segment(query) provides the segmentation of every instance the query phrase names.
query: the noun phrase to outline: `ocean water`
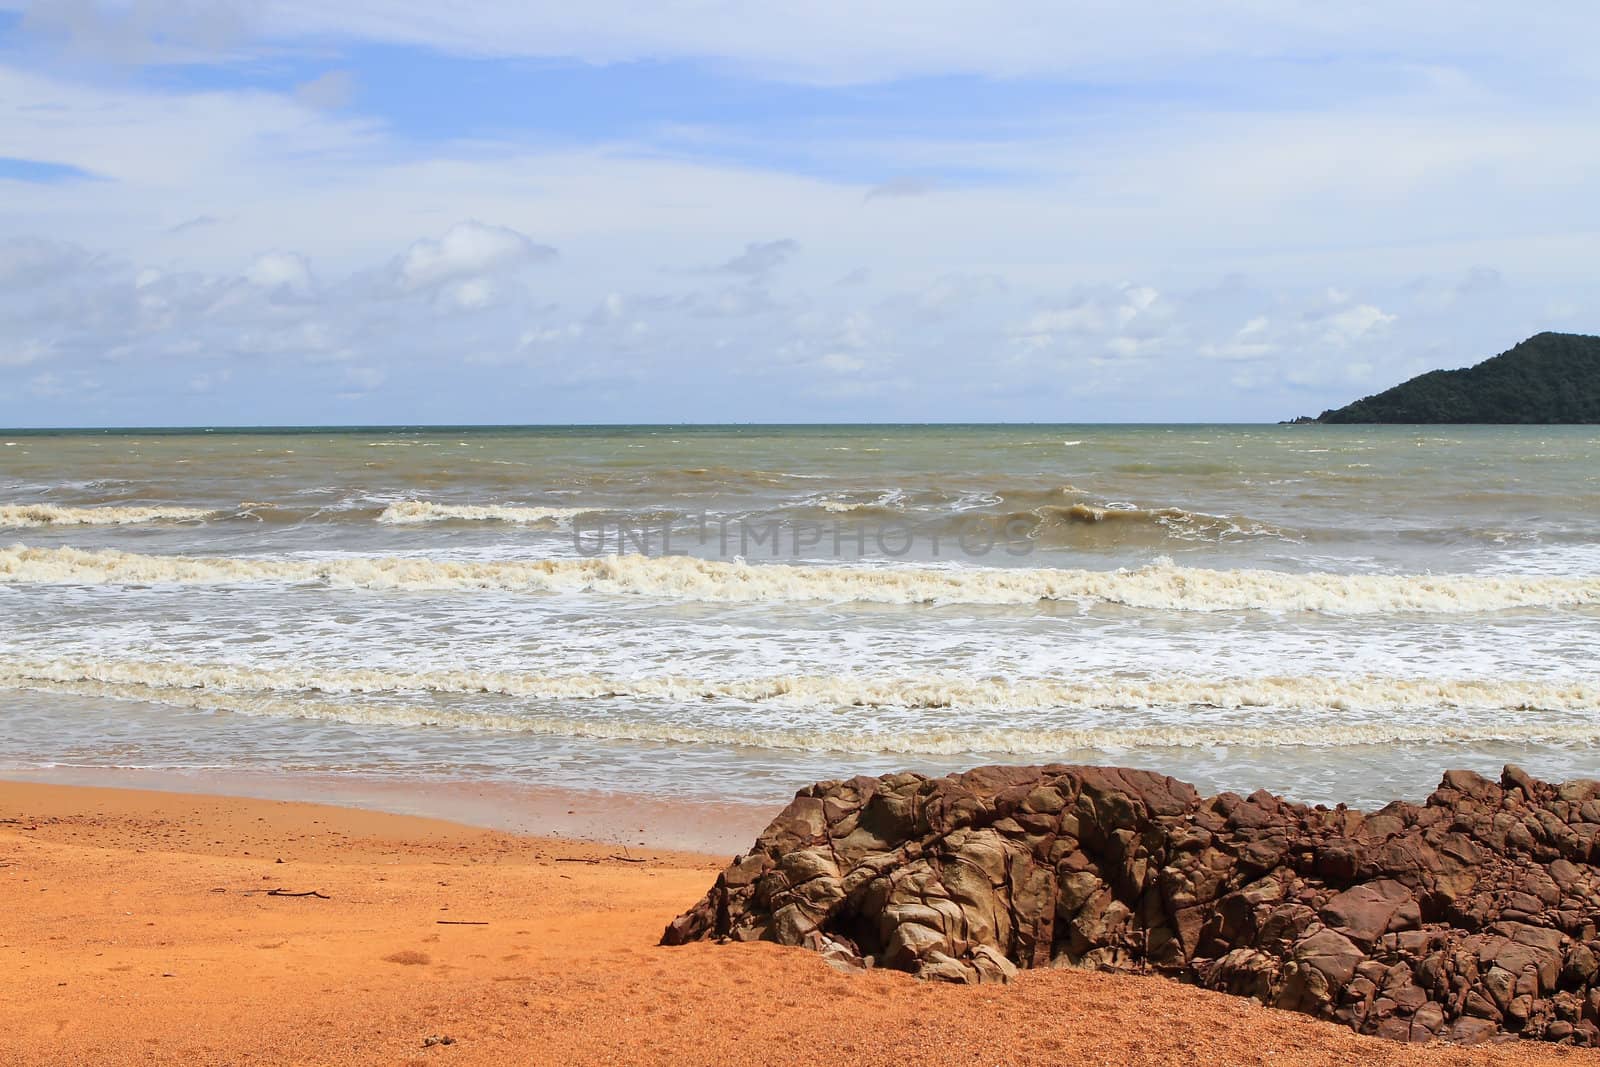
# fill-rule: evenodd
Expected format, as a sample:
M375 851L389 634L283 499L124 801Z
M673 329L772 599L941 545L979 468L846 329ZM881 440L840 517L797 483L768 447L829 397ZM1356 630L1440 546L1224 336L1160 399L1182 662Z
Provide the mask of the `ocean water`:
M772 804L815 779L908 768L940 772L987 762L1105 762L1154 768L1211 788L1270 789L1310 801L1374 803L1424 795L1448 766L1492 772L1508 761L1556 779L1600 773L1600 434L1592 427L1246 427L1190 426L641 427L510 429L54 432L0 431L0 773L103 768L531 785Z

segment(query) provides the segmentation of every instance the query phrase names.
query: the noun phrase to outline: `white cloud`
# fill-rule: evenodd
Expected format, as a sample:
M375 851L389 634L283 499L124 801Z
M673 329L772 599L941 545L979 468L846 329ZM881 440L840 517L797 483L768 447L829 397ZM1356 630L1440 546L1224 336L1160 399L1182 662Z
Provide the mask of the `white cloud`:
M1063 301L1035 312L1012 335L1025 350L1044 350L1063 343L1070 344L1076 352L1087 351L1086 346L1119 358L1128 358L1146 352L1168 341L1173 310L1163 302L1160 292L1148 285L1126 283L1119 286L1083 287Z
M246 271L246 278L254 285L273 292L301 297L310 295L316 287L310 267L305 257L295 253L276 251L259 255Z
M1059 335L1076 335L1093 333L1104 328L1104 321L1100 309L1091 305L1082 305L1074 307L1051 309L1038 312L1031 316L1018 335L1034 344L1048 343Z
M495 289L492 282L484 278L471 278L454 284L449 291L449 298L460 310L477 310L488 306L495 298Z
M121 194L125 186L147 194L176 190L189 195L187 210L170 216L179 219L196 216L193 194L217 181L232 181L241 201L269 191L299 170L293 188L323 179L354 151L373 147L380 128L370 120L337 117L312 111L287 96L254 91L162 92L51 77L0 65L0 122L0 131L10 156L57 161L93 173L114 184L99 190L103 194ZM79 208L93 218L95 204L79 195Z
M1395 322L1396 316L1369 304L1359 304L1326 317L1327 336L1336 343L1347 344L1372 332L1387 327Z
M395 272L401 287L413 290L471 276L503 271L553 259L556 255L555 249L535 243L525 235L507 227L488 225L470 220L453 225L439 240L419 239L396 261Z
M422 398L458 365L497 366L543 398L570 386L564 411L602 417L634 395L635 415L789 410L807 375L850 373L891 401L913 417L1071 417L1077 389L1098 399L1082 416L1179 415L1198 398L1226 414L1270 417L1343 399L1353 373L1377 384L1432 366L1471 362L1539 328L1593 329L1592 234L1585 230L1600 152L1584 102L1595 72L1561 64L1600 15L1561 1L1512 26L1495 4L1465 0L1444 23L1421 1L1360 10L1313 4L1162 5L1146 20L1108 4L1013 3L998 12L953 4L741 5L713 20L698 3L432 6L410 1L267 2L215 33L186 16L186 0L107 5L84 0L43 13L84 54L150 60L139 35L158 38L161 62L258 62L289 46L331 69L296 90L192 89L49 63L45 48L0 64L0 142L8 155L59 162L100 175L92 189L0 180L0 361L47 365L62 395L132 396L146 379L262 403L295 390L250 377L251 362L329 395L361 387L342 368L382 369L386 395ZM382 40L478 54L673 60L770 77L829 83L926 72L1087 79L1102 87L1089 105L1050 82L1001 119L871 112L793 122L642 126L626 137L433 139L352 111L349 40ZM1241 382L1234 398L1203 388L1219 368ZM512 390L480 390L525 419ZM971 396L995 397L987 412L960 407ZM562 269L523 273L555 253ZM32 388L12 369L0 385Z
M1271 274L1308 286L1333 275L1389 280L1470 261L1513 273L1571 277L1588 269L1591 239L1569 224L1586 211L1600 154L1588 116L1560 103L1529 113L1438 93L1401 101L1356 99L1329 107L1235 114L1186 103L1163 111L1158 137L1136 112L1088 125L1048 112L964 137L884 137L820 128L813 142L789 129L727 145L674 140L670 130L620 144L409 143L362 116L308 109L286 92L169 92L66 81L0 67L0 100L29 101L29 108L0 106L0 141L11 155L56 160L107 176L91 198L61 187L21 184L0 200L0 232L38 232L213 271L266 247L294 247L325 271L351 270L417 233L430 219L479 218L589 255L570 268L637 286L660 269L711 263L739 278L869 268L874 279L897 288L949 274L988 274L1043 287L1174 271L1192 278L1232 271ZM1009 178L943 188L937 196L901 197L890 210L864 210L860 180L820 178L727 161L742 151L758 156L778 151L832 160L841 171L934 171L980 159ZM774 218L806 241L803 258L787 240L748 241L772 228ZM182 222L209 217L202 241ZM1498 207L1491 221L1479 209L1487 201Z
M1471 302L1443 305L1436 296L1459 289L1465 275L1384 288L1341 279L1349 300L1330 306L1325 284L1307 289L1234 280L1192 289L1143 282L1079 285L1062 292L993 279L940 276L908 288L834 285L841 264L821 264L813 281L795 278L775 287L708 284L704 276L653 272L647 289L595 289L555 302L494 270L522 258L493 250L520 240L414 241L431 252L416 260L418 287L374 286L408 256L315 279L303 255L282 251L255 258L243 273L162 270L45 241L0 246L0 261L49 263L55 273L48 286L0 286L0 423L63 422L89 404L130 421L195 422L183 397L204 396L251 421L300 421L340 410L315 405L381 396L430 421L659 419L664 404L684 418L1276 418L1317 411L1423 369L1475 362L1540 328L1551 293L1505 278ZM761 294L737 314L707 315L731 293ZM1231 392L1211 388L1217 360L1231 362ZM930 314L928 307L959 307L959 315ZM283 299L298 288L316 299ZM1574 307L1594 304L1573 289Z
M1272 356L1281 350L1272 336L1272 321L1264 315L1257 315L1224 339L1202 343L1196 350L1202 358L1242 362L1262 360ZM1236 376L1235 381L1246 380Z

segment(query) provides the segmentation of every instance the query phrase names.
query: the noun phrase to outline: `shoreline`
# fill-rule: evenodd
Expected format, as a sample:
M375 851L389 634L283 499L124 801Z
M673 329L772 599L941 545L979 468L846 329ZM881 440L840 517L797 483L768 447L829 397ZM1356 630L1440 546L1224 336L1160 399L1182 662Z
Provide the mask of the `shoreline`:
M0 999L13 1010L0 1039L0 1064L136 1063L727 1063L813 1062L966 1064L1133 1063L1484 1065L1600 1063L1600 1054L1519 1043L1474 1049L1408 1046L1357 1036L1341 1027L1155 977L1030 970L1007 986L951 986L884 971L840 975L814 953L763 943L658 947L664 924L700 897L724 864L717 856L509 834L437 819L299 802L8 781L0 783L0 893L13 906L0 932Z
M730 856L747 848L788 797L768 806L635 793L590 791L484 781L455 782L370 776L218 770L187 771L83 766L60 766L47 768L0 770L0 783L111 789L326 805L356 810L445 821L522 836Z

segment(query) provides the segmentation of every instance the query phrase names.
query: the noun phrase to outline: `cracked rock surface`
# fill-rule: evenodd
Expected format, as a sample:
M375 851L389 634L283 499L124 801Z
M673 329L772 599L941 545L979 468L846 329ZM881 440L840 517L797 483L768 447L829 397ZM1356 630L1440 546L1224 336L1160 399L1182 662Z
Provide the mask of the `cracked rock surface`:
M1357 1032L1400 1040L1472 1043L1507 1035L1587 1045L1600 1044L1600 781L1547 784L1509 766L1498 781L1452 770L1422 806L1397 801L1374 813L1289 803L1265 792L1201 797L1191 785L1148 771L1051 764L1043 767L986 767L939 779L910 773L818 783L800 792L701 900L666 928L665 945L711 938L772 941L815 949L839 967L892 967L931 979L969 983L1007 981L1019 968L1066 967L1159 974L1343 1023Z

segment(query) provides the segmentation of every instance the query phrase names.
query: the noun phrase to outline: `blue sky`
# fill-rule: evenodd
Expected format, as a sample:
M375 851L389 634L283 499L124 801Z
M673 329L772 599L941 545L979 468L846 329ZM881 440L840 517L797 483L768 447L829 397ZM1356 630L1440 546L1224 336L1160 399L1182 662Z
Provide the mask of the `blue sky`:
M1541 329L1596 332L1600 83L1584 46L1600 28L1593 4L1549 2L1535 21L1474 0L1387 3L849 3L461 4L0 0L0 425L94 424L897 420L1270 420L1323 409L1431 368L1476 362Z

